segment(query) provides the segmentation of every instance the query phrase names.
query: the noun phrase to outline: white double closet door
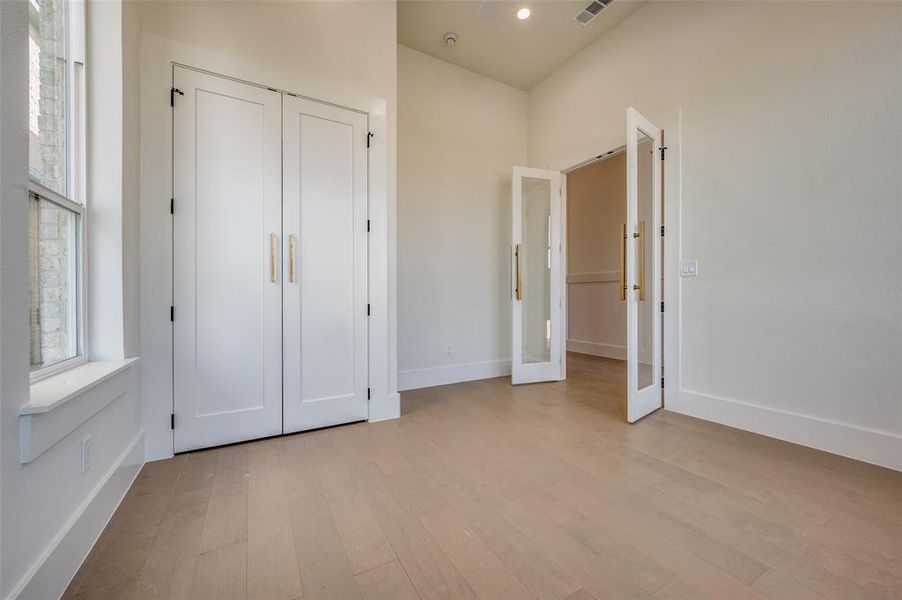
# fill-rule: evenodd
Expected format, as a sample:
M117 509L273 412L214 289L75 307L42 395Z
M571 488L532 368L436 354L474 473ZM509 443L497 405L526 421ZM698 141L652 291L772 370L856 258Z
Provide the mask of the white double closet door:
M173 288L174 450L178 452L367 419L367 115L181 67L175 67L173 122Z

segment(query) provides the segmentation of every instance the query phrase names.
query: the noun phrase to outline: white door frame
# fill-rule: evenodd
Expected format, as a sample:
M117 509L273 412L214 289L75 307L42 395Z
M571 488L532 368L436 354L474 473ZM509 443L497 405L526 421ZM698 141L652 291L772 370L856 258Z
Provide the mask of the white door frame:
M665 374L664 393L664 409L677 408L681 383L681 282L679 272L681 251L681 108L677 107L666 112L655 115L652 120L664 130L663 144L666 149L662 196L663 204L662 222L665 226L662 299L666 305L662 320L663 346L663 362ZM586 165L621 151L626 151L625 139L619 134L589 145L587 150L548 160L549 169L562 172L561 225L561 263L566 266L568 253L566 174ZM566 268L562 268L561 281L562 320L562 378L566 378L566 338L569 325L569 306Z

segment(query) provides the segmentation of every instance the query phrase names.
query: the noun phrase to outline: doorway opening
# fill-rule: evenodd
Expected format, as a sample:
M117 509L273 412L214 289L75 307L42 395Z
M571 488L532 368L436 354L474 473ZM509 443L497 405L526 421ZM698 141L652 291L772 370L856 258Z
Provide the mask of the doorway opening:
M626 419L627 343L626 304L621 299L622 227L626 220L627 171L626 148L622 146L565 172L567 196L565 210L566 232L566 323L567 375L588 371L605 383L614 401L612 408L619 417Z
M653 126L631 108L629 112L628 143L562 171L566 189L562 220L565 224L563 310L565 315L567 372L590 371L604 381L617 413L633 422L663 406L664 256L663 186L664 156L664 131Z
M512 231L511 264L512 338L511 383L515 385L567 379L567 349L625 362L625 420L633 423L663 406L664 220L663 172L665 156L664 131L633 108L627 108L625 145L564 169L553 170L514 166L512 172ZM577 290L571 305L569 286L600 285L609 288L594 295Z

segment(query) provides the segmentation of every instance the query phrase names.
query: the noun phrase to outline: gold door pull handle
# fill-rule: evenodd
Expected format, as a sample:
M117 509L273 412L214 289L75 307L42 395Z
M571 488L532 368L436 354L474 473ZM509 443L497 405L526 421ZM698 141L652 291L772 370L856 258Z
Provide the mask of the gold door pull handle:
M621 225L620 264L620 278L619 297L621 301L626 301L626 292L627 288L626 281L626 248L627 240L626 225L625 223Z
M523 295L522 290L522 280L521 267L520 254L522 246L521 244L516 244L514 252L515 257L516 271L515 296L516 300L522 300Z
M295 253L296 239L294 235L289 235L289 280L292 284L295 282Z
M638 231L634 234L634 238L637 238L638 248L639 276L639 284L633 288L639 291L639 300L643 302L646 298L646 266L645 237L645 221L639 221Z
M270 238L270 253L271 263L270 278L273 283L277 282L277 238L275 233L271 233Z

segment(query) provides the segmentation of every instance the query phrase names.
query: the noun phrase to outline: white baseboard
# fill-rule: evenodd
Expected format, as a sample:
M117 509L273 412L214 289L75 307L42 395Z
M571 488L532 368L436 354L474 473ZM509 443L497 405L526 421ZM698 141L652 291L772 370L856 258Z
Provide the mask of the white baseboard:
M144 446L143 432L139 432L129 444L92 492L78 508L60 532L51 542L20 583L7 597L11 600L44 600L60 597L92 548L135 479L143 464Z
M817 449L896 470L902 471L902 436L893 433L864 428L820 418L703 394L681 389L677 403L668 402L666 408L672 411Z
M381 410L377 410L371 405L371 411L368 420L370 422L376 422L400 418L400 395L397 391L388 395L388 402L381 404Z
M511 374L511 364L509 359L498 360L452 365L429 368L398 371L398 390L409 390L483 379L507 376Z
M575 340L567 339L567 350L573 352L598 356L621 360L626 360L626 350L625 346L607 344L580 340Z

